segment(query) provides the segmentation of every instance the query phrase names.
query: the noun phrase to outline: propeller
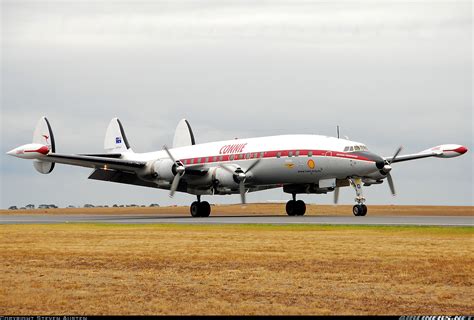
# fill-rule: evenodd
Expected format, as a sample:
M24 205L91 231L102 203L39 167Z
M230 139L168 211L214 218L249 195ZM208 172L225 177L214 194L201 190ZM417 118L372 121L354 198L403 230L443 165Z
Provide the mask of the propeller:
M390 160L390 161L387 160L384 166L380 171L382 174L386 175L392 196L396 196L396 192L393 179L390 173L392 169L391 164L397 157L404 147L400 146L395 152L393 156Z
M240 168L235 169L237 170L231 170L233 169L228 166L220 163L220 167L232 174L233 174L236 180L238 181L239 185L239 192L241 196L241 203L244 204L246 203L245 188L245 181L247 177L247 175L246 174L254 168L260 163L261 159L258 159L255 161L244 171Z
M170 188L170 192L169 196L172 198L174 195L176 191L180 181L185 172L185 168L184 166L180 161L176 161L169 150L165 144L163 148L166 152L171 160L175 163L175 169L176 173L173 180Z

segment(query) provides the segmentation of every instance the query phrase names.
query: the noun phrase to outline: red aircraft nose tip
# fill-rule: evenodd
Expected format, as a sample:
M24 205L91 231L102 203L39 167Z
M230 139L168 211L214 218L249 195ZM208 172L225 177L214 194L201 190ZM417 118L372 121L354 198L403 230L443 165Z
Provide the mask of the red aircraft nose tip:
M453 150L458 153L463 154L467 152L469 150L466 147L462 146L458 147L457 149Z

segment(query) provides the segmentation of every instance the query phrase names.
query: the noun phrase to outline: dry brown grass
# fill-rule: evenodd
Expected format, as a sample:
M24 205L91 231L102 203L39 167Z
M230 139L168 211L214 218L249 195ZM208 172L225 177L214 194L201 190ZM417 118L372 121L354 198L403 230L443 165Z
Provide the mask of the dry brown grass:
M0 314L276 314L474 314L473 277L473 228L304 226L262 226L110 225L75 224L71 225L0 225Z
M189 215L189 206L176 206L178 207L136 208L72 208L24 210L0 210L0 214L143 214L166 215L170 214L183 215ZM369 215L378 216L392 216L396 215L405 216L474 216L474 206L406 206L384 205L369 205ZM249 204L244 207L237 205L217 205L212 207L212 216L227 215L285 215L285 203L257 203L255 204ZM329 216L352 216L352 205L341 205L337 206L329 205L307 205L307 215Z

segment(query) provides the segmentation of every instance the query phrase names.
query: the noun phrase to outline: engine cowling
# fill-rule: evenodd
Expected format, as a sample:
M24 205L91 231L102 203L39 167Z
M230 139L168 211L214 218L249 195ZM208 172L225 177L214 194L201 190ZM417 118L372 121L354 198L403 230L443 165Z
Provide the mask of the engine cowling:
M173 170L176 164L171 160L169 159L157 159L153 164L153 173L156 178L160 180L163 180L172 181L175 175L175 171L174 173Z
M213 178L214 184L218 187L231 189L235 189L239 186L238 182L235 178L235 175L221 168L216 168L213 174Z

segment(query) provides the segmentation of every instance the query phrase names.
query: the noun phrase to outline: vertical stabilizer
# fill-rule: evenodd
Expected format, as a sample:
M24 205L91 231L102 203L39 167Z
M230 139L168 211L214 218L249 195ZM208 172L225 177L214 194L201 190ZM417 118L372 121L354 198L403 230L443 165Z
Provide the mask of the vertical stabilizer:
M47 118L43 115L38 122L34 131L33 138L33 143L38 144L46 145L51 153L55 153L55 142L53 132L51 128L50 124ZM38 160L34 160L33 164L36 170L42 174L46 174L50 173L54 169L55 163L53 162L45 162Z
M122 125L118 118L113 118L110 122L107 129L104 142L104 149L109 153L120 153L125 152L130 150L131 151L129 143Z
M173 148L182 147L184 146L195 145L195 140L193 132L189 123L186 119L182 119L178 124L175 130L175 132L173 142Z

